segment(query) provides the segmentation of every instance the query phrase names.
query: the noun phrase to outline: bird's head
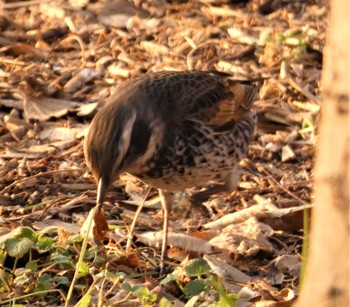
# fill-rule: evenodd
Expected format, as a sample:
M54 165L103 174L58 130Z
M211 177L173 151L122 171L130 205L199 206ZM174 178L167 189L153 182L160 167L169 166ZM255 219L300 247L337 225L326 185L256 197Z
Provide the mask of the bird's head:
M155 149L155 141L160 139L159 134L155 133L159 127L149 115L146 111L129 101L128 103L109 103L97 113L92 121L84 142L84 152L86 163L91 170L99 187L97 203L102 202L104 198L104 193L113 182L118 179L119 175L123 172L136 167L141 163L150 157Z

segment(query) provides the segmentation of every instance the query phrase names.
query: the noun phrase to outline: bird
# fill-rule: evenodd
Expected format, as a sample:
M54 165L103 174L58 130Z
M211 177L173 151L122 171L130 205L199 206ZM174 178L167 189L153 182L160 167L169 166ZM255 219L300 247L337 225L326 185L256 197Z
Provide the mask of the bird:
M236 183L237 169L240 161L246 153L249 145L254 137L257 125L256 112L251 108L257 97L257 87L254 81L234 80L231 75L216 71L162 71L145 73L130 79L118 86L92 120L84 140L84 152L86 163L97 183L97 193L96 204L101 207L108 189L121 173L131 174L152 187L158 189L163 211L163 233L160 266L162 267L167 256L167 242L171 196L173 192L205 184L210 181L222 182L231 190Z

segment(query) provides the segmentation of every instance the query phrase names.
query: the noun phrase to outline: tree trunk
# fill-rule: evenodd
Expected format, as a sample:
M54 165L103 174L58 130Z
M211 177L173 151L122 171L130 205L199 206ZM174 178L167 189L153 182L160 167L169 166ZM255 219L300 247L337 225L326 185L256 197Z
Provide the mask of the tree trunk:
M331 0L330 24L327 35L322 80L322 95L321 118L319 129L319 135L315 169L315 206L311 222L310 245L310 250L306 274L300 298L296 304L297 307L319 306L342 307L350 306L349 297L349 266L350 262L349 253L349 233L350 229L349 212L349 112L349 94L350 82L349 78L350 46L349 4L348 0Z

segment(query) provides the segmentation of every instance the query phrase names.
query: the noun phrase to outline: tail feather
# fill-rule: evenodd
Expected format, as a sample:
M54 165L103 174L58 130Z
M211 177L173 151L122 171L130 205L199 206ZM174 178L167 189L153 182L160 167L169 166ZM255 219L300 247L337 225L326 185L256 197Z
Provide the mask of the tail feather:
M248 84L236 82L231 88L232 92L233 93L235 102L234 107L234 119L236 120L240 120L250 109L257 97L257 88L252 84Z

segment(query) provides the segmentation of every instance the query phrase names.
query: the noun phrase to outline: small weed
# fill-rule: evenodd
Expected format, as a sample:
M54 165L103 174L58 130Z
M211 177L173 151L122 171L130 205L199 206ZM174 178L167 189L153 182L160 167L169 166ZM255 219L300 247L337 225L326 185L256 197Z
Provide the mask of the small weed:
M0 294L5 294L9 299L0 302L0 306L7 303L15 304L24 301L29 297L36 297L35 300L39 301L43 299L51 301L58 303L66 300L65 293L70 284L75 266L74 264L77 257L78 249L74 246L82 240L75 237L60 244L59 236L50 233L36 232L28 227L18 227L7 234L0 237L0 264L1 268L0 275ZM88 263L83 263L79 272L79 277L82 284L78 285L77 289L85 287L85 279L90 277ZM95 250L90 248L88 255L92 255L97 254Z
M142 305L143 306L147 307L148 306L152 306L152 304L156 302L157 298L157 295L155 294L150 293L149 289L145 287L141 287L140 285L132 286L131 285L127 283L123 283L122 288L122 289L128 293L128 297L131 295L135 296Z
M225 307L234 306L238 296L234 294L228 294L223 284L215 275L211 273L211 269L207 262L203 259L199 258L191 261L184 269L185 270L178 274L169 274L166 278L162 280L161 284L166 284L170 282L175 281L188 300L186 307L197 306L208 306L208 302L210 301L209 305L212 306ZM182 280L187 280L190 279L184 286Z

